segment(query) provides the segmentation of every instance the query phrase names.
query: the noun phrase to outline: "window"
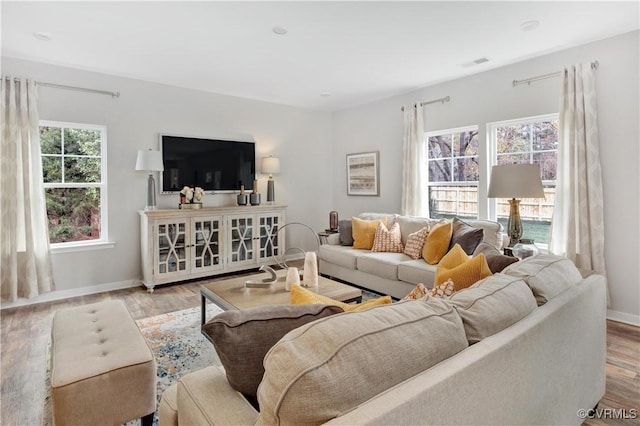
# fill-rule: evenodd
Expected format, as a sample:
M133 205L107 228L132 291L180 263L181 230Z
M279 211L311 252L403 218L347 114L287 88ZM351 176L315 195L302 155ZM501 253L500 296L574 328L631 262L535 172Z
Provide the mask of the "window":
M432 218L455 217L478 218L478 190L479 170L478 127L469 127L426 133L425 138L427 142L429 211Z
M493 123L489 127L491 157L494 164L531 163L539 165L545 194L545 199L522 199L520 205L520 212L523 223L524 238L530 238L543 245L548 243L555 196L556 184L558 133L559 122L557 114ZM493 217L506 226L509 213L509 205L507 199L499 199L493 209Z
M50 242L56 247L73 244L82 244L104 241L106 232L106 126L40 121L41 153Z

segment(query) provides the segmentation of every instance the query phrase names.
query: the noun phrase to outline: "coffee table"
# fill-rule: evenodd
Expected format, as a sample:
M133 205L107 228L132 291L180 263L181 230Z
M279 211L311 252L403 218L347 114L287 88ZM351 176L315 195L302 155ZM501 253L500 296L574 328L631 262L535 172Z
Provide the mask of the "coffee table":
M206 304L207 300L214 303L225 310L243 309L267 305L290 304L290 292L285 290L285 279L287 271L283 269L276 271L278 278L270 288L244 288L244 281L251 279L261 279L269 276L265 273L247 275L214 282L204 285L201 289L201 325L206 323ZM318 294L346 303L360 302L362 298L362 293L360 289L320 276L318 288L308 288Z

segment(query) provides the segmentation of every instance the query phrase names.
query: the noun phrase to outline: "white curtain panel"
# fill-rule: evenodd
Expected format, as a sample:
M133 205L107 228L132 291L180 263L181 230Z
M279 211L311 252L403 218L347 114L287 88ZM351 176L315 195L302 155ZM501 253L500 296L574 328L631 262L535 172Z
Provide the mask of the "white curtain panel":
M600 157L594 72L589 63L568 67L563 70L560 104L558 161L557 172L557 186L549 250L555 254L565 256L573 260L577 267L592 270L606 275L604 248L603 191Z
M422 201L427 199L423 191L425 177L422 171L424 164L425 150L423 138L424 138L424 129L423 106L419 104L404 106L404 127L403 150L403 176L402 195L401 214L413 216L423 216L428 217L428 202Z
M51 264L40 151L39 124L37 104L37 90L34 82L24 79L16 79L2 76L1 91L0 192L0 289L2 301L15 301L20 297L32 298L43 292L51 291L54 287Z

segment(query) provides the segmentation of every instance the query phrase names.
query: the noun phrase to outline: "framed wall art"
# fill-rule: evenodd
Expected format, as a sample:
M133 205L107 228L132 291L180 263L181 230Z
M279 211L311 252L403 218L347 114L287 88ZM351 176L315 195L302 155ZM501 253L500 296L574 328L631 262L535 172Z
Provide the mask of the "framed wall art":
M379 151L371 152L348 154L346 155L347 169L347 195L380 196L379 183Z

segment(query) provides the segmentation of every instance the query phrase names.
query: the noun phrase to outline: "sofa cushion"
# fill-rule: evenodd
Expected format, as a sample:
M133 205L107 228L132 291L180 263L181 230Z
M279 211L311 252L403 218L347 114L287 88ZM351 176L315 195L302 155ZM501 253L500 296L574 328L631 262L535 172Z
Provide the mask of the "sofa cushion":
M328 305L337 306L346 312L362 311L377 306L392 303L392 300L390 296L383 296L375 299L371 299L357 304L347 304L313 292L302 287L299 285L295 284L291 286L290 303L294 305L323 304Z
M476 228L482 228L484 232L483 239L482 241L492 245L496 247L497 249L501 249L503 245L503 226L498 222L487 220L476 219L472 220L468 219L464 221L469 225Z
M356 217L352 217L352 229L354 242L352 247L355 249L365 249L369 250L372 248L378 224L382 223L386 225L386 218L371 220L366 220Z
M354 242L352 232L352 220L351 219L347 220L339 220L338 226L339 232L340 244L344 246L352 246Z
M452 295L447 301L455 306L463 321L469 344L473 344L506 328L523 318L537 308L536 301L531 291L522 279L502 274L497 274L478 282L472 286Z
M396 222L400 225L402 240L403 244L407 244L409 235L418 231L426 227L428 229L437 222L427 218L411 216L405 216L401 215L396 218Z
M398 265L405 261L409 260L410 258L402 253L367 253L357 257L357 268L359 271L371 274L392 280L398 280Z
M506 267L502 272L506 274L524 279L531 289L539 306L544 304L573 285L582 280L582 276L572 261L564 257L548 254L543 254L527 258Z
M408 255L413 259L418 259L422 258L422 251L424 247L425 242L429 232L429 227L425 226L417 231L412 233L408 235L405 246L404 250L404 254Z
M382 223L378 223L374 239L373 245L371 249L372 252L381 252L404 253L404 247L401 240L400 227L398 223L394 223L389 229Z
M452 234L449 246L449 251L454 245L459 244L466 254L471 255L483 239L484 233L484 229L474 227L456 217L452 220Z
M226 373L229 383L233 388L246 396L255 398L258 386L264 373L263 360L267 352L280 338L293 329L316 319L343 312L341 307L320 304L310 305L273 305L241 310L230 310L219 314L202 326L202 332L208 336L212 342Z
M330 245L326 244L320 246L319 253L319 259L350 269L356 269L357 259L358 257L369 253L369 251L361 250L356 250L349 246Z
M447 252L452 234L452 224L449 222L444 222L436 225L431 228L423 249L423 254L422 256L426 262L432 265L438 263Z
M431 265L426 263L421 259L416 260L411 260L399 263L397 272L399 280L413 284L424 283L430 283L426 286L431 287L435 280L435 274L437 269L437 265Z
M461 319L453 307L438 299L426 301L408 301L378 307L362 312L346 313L339 316L326 318L295 329L282 338L269 352L265 358L265 374L258 391L258 398L261 410L256 425L290 424L321 424L349 411L371 398L465 349L468 345Z
M495 274L496 273L500 272L507 266L518 261L517 257L508 256L501 254L499 250L494 246L488 243L482 242L476 248L473 254L475 256L481 253L484 254L491 272Z
M442 259L438 265L434 285L440 284L451 278L455 285L455 290L457 291L470 286L476 282L488 276L492 275L485 258L483 254L473 257L469 257L457 243Z

